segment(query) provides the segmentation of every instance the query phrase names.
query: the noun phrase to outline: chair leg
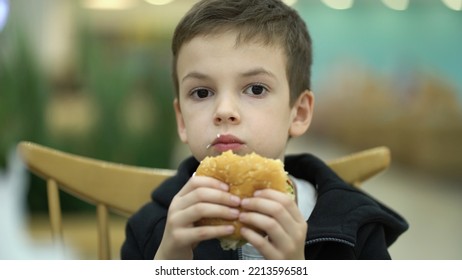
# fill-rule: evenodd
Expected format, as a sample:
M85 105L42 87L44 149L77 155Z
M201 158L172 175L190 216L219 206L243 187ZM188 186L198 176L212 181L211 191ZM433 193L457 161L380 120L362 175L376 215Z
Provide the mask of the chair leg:
M52 237L54 244L63 248L63 241L62 218L60 205L59 192L58 186L55 180L51 179L47 179L47 190L49 213L50 223L51 227Z
M109 219L108 210L106 206L102 204L98 204L97 207L98 232L98 245L99 249L98 256L99 254L99 259L106 260L110 259L110 248L109 243L110 245L109 232Z

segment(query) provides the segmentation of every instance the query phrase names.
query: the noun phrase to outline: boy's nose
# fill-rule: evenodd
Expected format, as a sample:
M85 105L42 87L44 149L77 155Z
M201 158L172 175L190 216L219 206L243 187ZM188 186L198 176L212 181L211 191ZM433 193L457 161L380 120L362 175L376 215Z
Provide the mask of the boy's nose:
M227 123L232 124L236 124L240 123L240 117L239 110L237 102L234 98L220 98L218 101L214 118L214 123L215 125L219 125Z

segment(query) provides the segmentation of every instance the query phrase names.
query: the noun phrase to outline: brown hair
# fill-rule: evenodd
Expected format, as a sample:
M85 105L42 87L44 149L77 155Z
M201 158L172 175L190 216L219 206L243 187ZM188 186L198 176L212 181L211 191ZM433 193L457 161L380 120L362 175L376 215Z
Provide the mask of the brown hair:
M312 58L311 39L305 23L296 11L279 0L202 0L194 5L178 24L175 30L172 42L173 64L173 79L177 97L179 93L179 83L176 70L177 58L182 45L188 42L197 36L217 33L224 30L238 31L237 44L242 42L257 41L267 45L280 45L285 52L287 59L286 72L289 80L291 105L302 92L311 88L310 82Z

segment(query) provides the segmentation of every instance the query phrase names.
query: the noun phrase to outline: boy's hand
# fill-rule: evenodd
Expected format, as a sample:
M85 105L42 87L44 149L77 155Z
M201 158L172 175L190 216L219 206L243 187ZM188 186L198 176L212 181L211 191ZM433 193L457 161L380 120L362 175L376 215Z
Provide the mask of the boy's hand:
M251 229L246 227L241 228L241 234L251 244L267 259L305 259L304 252L307 229L307 224L299 210L294 200L286 194L274 190L267 189L255 192L254 197L248 198L242 200L241 207L250 212L242 212L239 217L240 221L244 223L252 226L266 233L267 236L263 236Z
M192 259L194 247L201 241L228 235L234 231L234 226L195 226L194 223L203 218L212 218L236 219L239 215L238 207L240 203L239 197L229 194L227 185L213 178L200 176L193 176L173 199L168 212L166 226L162 240L154 259Z

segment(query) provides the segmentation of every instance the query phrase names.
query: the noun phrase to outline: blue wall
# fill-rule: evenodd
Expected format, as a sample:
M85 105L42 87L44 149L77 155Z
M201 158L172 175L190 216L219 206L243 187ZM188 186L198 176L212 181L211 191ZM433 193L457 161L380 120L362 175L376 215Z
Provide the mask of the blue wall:
M444 78L456 87L459 98L462 103L462 11L455 11L451 10L438 0L419 1L411 0L409 8L404 11L398 11L388 8L380 1L355 1L355 5L347 10L335 10L328 7L319 1L305 1L301 0L296 7L307 23L313 39L314 45L313 83L316 90L316 81L328 74L332 65L336 64L339 60L354 59L379 72L387 73L413 71L424 71Z

